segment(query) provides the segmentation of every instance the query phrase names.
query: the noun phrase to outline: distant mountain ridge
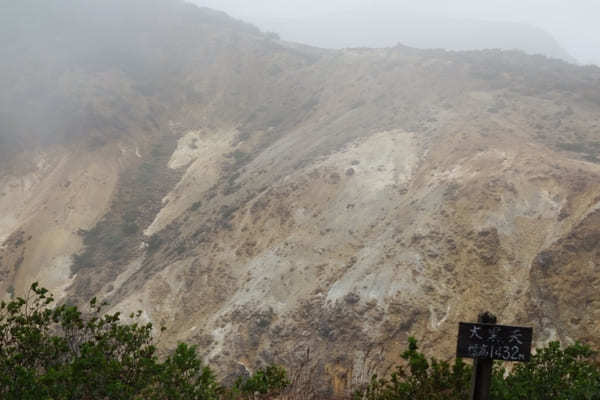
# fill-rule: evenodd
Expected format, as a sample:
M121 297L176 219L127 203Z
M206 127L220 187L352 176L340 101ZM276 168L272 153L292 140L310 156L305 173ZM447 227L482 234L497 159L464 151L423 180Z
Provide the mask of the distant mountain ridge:
M530 54L538 54L574 63L577 61L546 31L523 23L493 21L444 19L433 17L381 14L375 11L357 14L330 15L321 17L287 18L274 18L256 17L255 22L264 29L279 33L283 39L326 48L379 47L390 47L399 43L407 46L424 49L440 48L450 50L478 50L489 49L520 50Z

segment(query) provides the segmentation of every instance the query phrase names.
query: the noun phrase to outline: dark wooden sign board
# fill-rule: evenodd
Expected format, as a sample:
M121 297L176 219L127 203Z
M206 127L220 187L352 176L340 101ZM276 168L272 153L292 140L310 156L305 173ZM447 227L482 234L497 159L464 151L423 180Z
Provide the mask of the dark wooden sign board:
M501 325L478 323L468 323L460 322L459 327L457 349L457 357L480 359L492 359L506 361L529 361L531 352L532 334L532 328Z
M487 311L478 315L478 323L469 323L459 322L459 328L457 346L457 357L474 358L471 394L470 400L488 400L491 383L493 360L524 362L530 359L533 328L497 325L497 317Z

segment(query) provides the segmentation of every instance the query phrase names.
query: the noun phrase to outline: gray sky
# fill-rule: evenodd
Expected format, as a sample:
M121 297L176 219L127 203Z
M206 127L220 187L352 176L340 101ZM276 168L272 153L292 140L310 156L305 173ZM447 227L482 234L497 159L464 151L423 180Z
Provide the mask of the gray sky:
M517 22L541 28L554 37L563 48L580 62L600 64L600 25L598 21L600 14L600 0L405 0L190 0L196 4L225 11L234 17L254 23L264 30L273 30L281 34L285 39L316 43L319 39L316 32L311 34L310 30L317 21L347 21L358 17L389 21L390 16L397 15L406 16L406 21L411 19L448 20L463 20ZM364 36L377 35L363 27L360 34ZM403 42L403 37L387 39L394 43ZM358 40L357 34L351 40ZM381 46L388 46L387 42ZM356 43L357 46L365 43Z

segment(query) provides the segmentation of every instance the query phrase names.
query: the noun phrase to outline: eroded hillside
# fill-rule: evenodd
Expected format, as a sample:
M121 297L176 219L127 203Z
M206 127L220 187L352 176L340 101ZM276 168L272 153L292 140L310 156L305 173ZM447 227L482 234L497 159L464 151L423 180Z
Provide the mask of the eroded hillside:
M35 31L20 44L41 59L33 61L15 52L0 74L12 87L1 96L1 114L10 116L0 132L3 153L0 174L0 289L7 296L21 294L36 280L63 296L84 301L96 295L120 310L144 310L146 319L169 328L160 341L168 350L180 339L198 343L207 361L231 371L275 361L293 367L309 350L322 385L340 393L397 360L409 334L442 357L453 355L457 321L470 320L482 309L494 311L501 321L535 326L535 341L583 339L598 346L600 302L597 291L600 230L600 70L512 52L462 52L420 51L404 47L326 51L283 42L220 14L171 1L155 1L127 32L127 40L103 36L105 52L85 52L74 58L58 56L64 44L49 43L40 54ZM77 106L68 125L60 108L35 95L46 86L56 88L55 105L67 99ZM95 12L97 25L126 23L137 2L122 7L123 21ZM90 17L73 3L79 19L63 28L69 45L69 34ZM26 73L37 77L44 85L13 79ZM65 25L48 18L49 30ZM42 2L30 1L14 15ZM50 53L57 63L43 63ZM46 77L58 71L60 79Z

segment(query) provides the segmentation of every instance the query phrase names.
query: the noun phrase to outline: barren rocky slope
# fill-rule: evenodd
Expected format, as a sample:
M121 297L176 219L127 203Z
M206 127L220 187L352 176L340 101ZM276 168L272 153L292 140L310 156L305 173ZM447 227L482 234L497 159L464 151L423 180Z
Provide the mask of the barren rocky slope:
M417 337L431 353L444 357L453 355L457 321L473 319L480 310L494 311L502 322L535 326L535 341L583 339L598 347L600 300L598 293L600 243L600 70L512 52L463 52L419 51L405 47L327 51L282 42L221 14L172 1L143 2L145 13L138 12L139 2L95 2L94 18L78 3L25 1L9 10L15 18L7 33L27 29L27 8L45 3L44 26L10 46L0 46L3 53L1 106L0 233L0 295L21 295L34 280L63 296L84 301L96 295L120 310L144 310L146 318L169 329L159 339L166 350L180 339L198 343L208 362L231 371L276 361L294 368L309 350L322 386L342 392L395 362L409 334ZM99 37L72 36L79 26L93 23L104 46L94 47ZM73 23L51 19L66 3L72 7ZM110 28L126 36L104 35ZM119 6L119 19L107 10ZM83 48L82 54L62 51Z

